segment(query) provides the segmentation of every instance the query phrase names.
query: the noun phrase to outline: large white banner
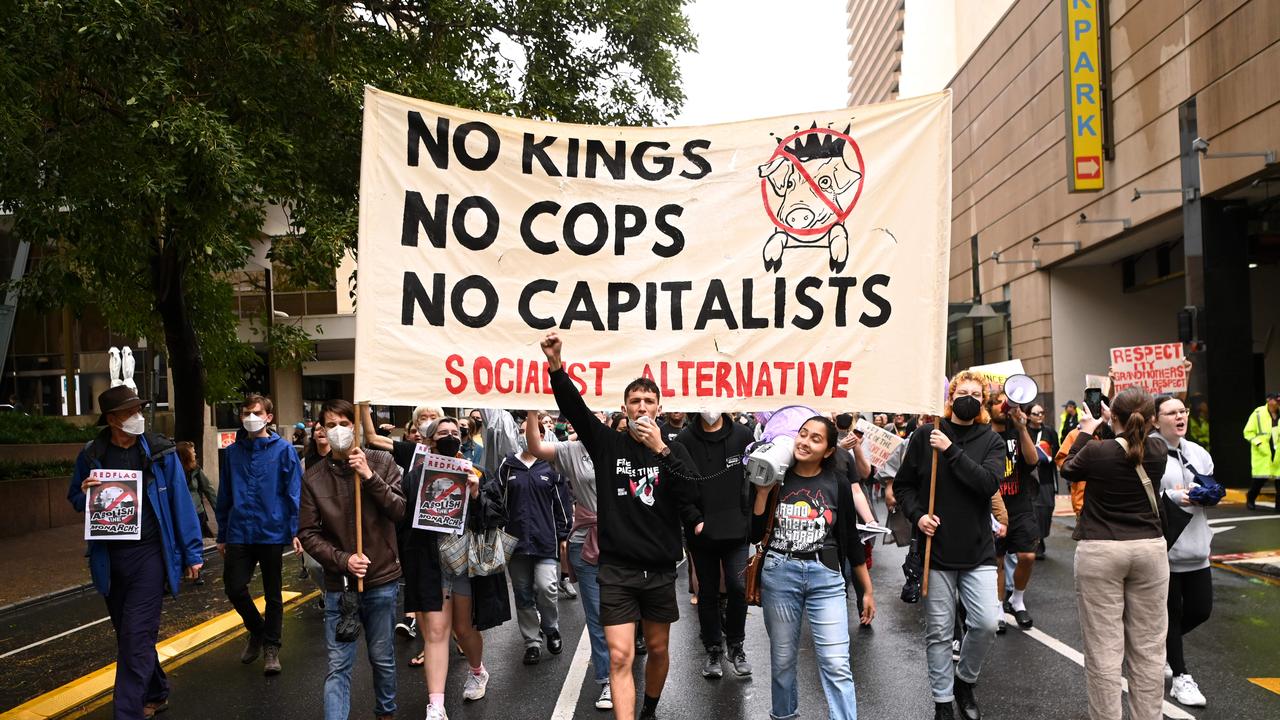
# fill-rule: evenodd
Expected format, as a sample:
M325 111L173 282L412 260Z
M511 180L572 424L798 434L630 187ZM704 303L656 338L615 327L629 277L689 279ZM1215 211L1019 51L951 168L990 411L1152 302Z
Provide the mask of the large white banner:
M950 94L944 93L873 106L700 127L604 127L560 124L485 114L368 89L365 98L359 232L355 400L385 404L538 408L552 404L540 339L553 328L563 337L566 368L593 408L618 407L626 383L644 374L659 383L665 410L766 410L797 402L826 411L890 407L907 412L939 412L937 378L944 374L950 215Z

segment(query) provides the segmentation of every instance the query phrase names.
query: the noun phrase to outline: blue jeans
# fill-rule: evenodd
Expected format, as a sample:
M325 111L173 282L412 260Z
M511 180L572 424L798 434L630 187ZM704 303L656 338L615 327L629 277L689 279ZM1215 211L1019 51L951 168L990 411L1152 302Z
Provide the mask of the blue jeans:
M771 644L771 719L784 720L799 717L796 669L802 620L808 618L829 715L832 720L856 720L857 712L854 682L850 662L849 610L843 574L827 567L820 560L800 560L769 552L765 557L762 575L762 603L766 628Z
M360 596L360 618L372 672L375 701L374 715L390 715L395 713L397 684L393 638L398 612L397 602L398 582L392 581L376 587L366 589ZM350 714L350 697L351 675L357 652L357 642L339 642L335 636L339 615L340 592L325 592L325 629L328 654L328 671L324 686L324 720L346 720Z
M600 684L608 683L610 666L609 653L600 619L600 591L598 583L598 567L583 561L582 556L583 543L572 543L568 545L568 557L578 579L580 598L584 612L592 652L591 656L596 682Z
M944 703L954 700L954 679L958 678L968 683L975 683L987 654L994 643L997 623L1002 611L996 592L996 567L983 565L966 571L929 570L929 595L924 600L926 619L926 653L932 693L935 702ZM952 648L957 601L963 602L966 613L966 630L958 664L953 667Z

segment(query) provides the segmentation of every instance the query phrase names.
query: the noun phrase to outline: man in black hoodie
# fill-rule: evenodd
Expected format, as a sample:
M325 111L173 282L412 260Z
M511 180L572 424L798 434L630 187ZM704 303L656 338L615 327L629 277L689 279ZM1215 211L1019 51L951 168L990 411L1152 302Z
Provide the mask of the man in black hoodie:
M676 565L682 557L681 526L691 527L695 536L705 530L697 500L696 472L687 451L680 444L666 445L655 418L661 413L660 390L651 379L637 378L625 388L622 409L628 419L628 432L611 431L587 407L561 359L562 342L553 331L540 343L549 364L551 385L561 413L573 424L596 470L599 557L600 615L610 653L610 672L614 712L618 720L631 720L635 710L635 691L632 667L635 650L635 621L642 621L648 650L645 672L645 698L640 720L653 720L669 666L668 642L670 625L680 617L675 594Z
M1000 486L1005 462L1005 443L988 426L983 378L966 370L951 380L944 418L937 426L923 425L912 434L893 487L899 506L924 535L933 537L930 556L929 593L925 600L927 657L936 720L952 720L954 700L967 720L979 720L980 713L973 690L986 655L993 643L1000 609L996 593L995 551L992 532L991 499ZM957 591L967 613L967 631L958 664L953 666L952 653ZM934 451L938 454L934 513L929 514L931 464Z
M751 504L743 457L753 438L749 430L726 415L718 413L701 413L689 422L675 441L688 450L700 479L699 505L705 524L702 534L688 533L689 543L698 580L698 611L702 641L708 654L701 672L705 678L720 678L723 674L721 660L726 654L723 642L727 639L727 657L737 675L746 676L753 672L743 649L747 608L744 579L747 556ZM723 629L720 606L720 585L723 576L727 598Z

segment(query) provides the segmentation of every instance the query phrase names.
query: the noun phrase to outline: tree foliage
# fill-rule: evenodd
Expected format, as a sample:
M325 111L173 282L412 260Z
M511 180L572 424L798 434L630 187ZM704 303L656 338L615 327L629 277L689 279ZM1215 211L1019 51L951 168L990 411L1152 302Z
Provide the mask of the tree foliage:
M349 3L318 0L160 2L153 0L17 1L0 26L0 206L13 217L12 235L32 242L42 255L21 287L24 301L40 308L97 306L117 332L142 336L166 349L175 385L179 437L198 433L201 401L222 399L235 390L254 354L237 336L228 275L243 267L260 232L267 207L281 205L291 218L291 232L275 239L271 256L278 277L294 286L330 282L341 254L355 243L363 85L490 112L599 124L650 124L666 120L682 103L676 55L694 47L680 0L434 0ZM275 355L295 364L306 357L307 336L293 329L268 338Z

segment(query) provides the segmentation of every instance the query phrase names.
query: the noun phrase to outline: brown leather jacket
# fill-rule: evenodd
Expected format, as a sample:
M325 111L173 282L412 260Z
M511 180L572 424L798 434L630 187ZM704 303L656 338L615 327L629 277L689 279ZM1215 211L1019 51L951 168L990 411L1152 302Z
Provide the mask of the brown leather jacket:
M304 475L301 493L298 536L305 550L324 567L326 590L343 591L343 578L354 581L347 569L347 561L356 549L354 481L356 476L343 461L334 462L326 458L311 466ZM363 482L361 492L363 551L371 562L364 579L366 589L397 580L402 576L398 554L396 524L406 513L406 501L401 488L401 472L390 453L366 448L365 453L373 477ZM349 589L356 589L352 581Z

